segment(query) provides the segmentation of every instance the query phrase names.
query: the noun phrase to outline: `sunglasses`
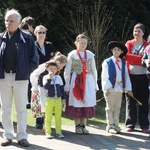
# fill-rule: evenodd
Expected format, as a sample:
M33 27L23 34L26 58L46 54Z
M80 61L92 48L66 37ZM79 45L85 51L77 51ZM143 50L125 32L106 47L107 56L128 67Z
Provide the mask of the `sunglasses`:
M36 32L39 34L46 34L46 31L40 32L42 31Z

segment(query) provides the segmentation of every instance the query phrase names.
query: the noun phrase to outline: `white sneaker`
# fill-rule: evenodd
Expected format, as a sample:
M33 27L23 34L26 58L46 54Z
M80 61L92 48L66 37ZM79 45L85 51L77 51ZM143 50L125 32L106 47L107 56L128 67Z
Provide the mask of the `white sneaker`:
M111 128L111 129L108 130L109 133L113 134L117 134L117 131L116 130Z
M50 134L46 134L46 139L52 139L54 137Z
M83 132L82 127L78 126L77 125L75 130L76 134L83 134Z
M64 138L64 135L61 133L55 135L59 138Z
M112 134L117 134L117 130L116 132L115 127L114 125L107 125L106 130L108 132Z
M84 127L82 127L83 134L89 134L89 131Z
M121 128L120 127L115 125L115 128L114 128L117 133L121 133Z

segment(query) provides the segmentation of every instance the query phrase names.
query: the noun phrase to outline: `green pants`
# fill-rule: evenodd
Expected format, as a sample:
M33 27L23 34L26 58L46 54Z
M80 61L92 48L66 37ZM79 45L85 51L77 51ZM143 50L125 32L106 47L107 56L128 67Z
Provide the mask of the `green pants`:
M56 134L62 133L61 132L61 123L62 107L62 103L61 98L48 98L47 96L45 106L45 133L47 134L51 134L52 130L51 132L51 125L53 113L54 111L55 121L55 126Z

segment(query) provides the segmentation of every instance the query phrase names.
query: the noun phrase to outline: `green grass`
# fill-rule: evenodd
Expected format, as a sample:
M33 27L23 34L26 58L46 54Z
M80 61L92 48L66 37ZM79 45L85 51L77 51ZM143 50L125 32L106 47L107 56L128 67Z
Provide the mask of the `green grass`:
M92 117L94 118L88 120L87 124L90 126L94 126L98 127L102 125L105 125L106 123L105 108L105 101L104 99L102 100L101 101L97 103L96 109L96 113L95 117ZM62 116L62 124L65 125L74 125L74 119L68 116L63 113ZM123 124L124 124L125 116L125 99L123 99L122 104L120 115L120 123ZM35 126L35 121L36 119L32 117L32 114L31 109L28 109L28 125L31 126ZM14 122L16 122L16 117L15 106L13 103L13 114ZM53 119L52 123L54 124L54 116Z
M68 125L67 124L69 125L73 125L74 124L74 120L71 118L70 118L63 113L62 116L62 124ZM36 119L32 117L32 114L31 109L27 109L28 113L28 122L27 122L29 126L35 126ZM16 114L15 105L13 102L13 106L12 110L13 114L13 118L14 122L17 122ZM52 124L54 124L54 118L53 116Z

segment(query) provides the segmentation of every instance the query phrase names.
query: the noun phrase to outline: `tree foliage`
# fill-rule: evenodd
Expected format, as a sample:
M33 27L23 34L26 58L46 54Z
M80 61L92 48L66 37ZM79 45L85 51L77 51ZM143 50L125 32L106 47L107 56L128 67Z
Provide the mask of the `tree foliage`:
M48 28L48 40L52 41L57 49L60 50L67 49L68 44L67 46L66 42L72 42L69 37L74 37L74 31L69 30L72 23L71 24L71 19L70 12L72 12L72 15L75 16L77 15L77 11L80 6L80 10L82 11L87 7L91 7L91 9L94 9L95 5L95 3L99 1L100 0L92 0L94 1L88 0L45 0L4 0L6 1L0 0L1 1L0 18L0 27L1 31L4 30L4 19L3 19L6 9L14 8L18 10L21 13L22 17L31 16L35 19L37 25L42 24ZM150 30L150 11L149 13L150 7L150 1L148 0L127 0L129 1L123 0L101 0L102 6L106 8L109 12L113 10L112 22L111 20L112 25L111 30L113 33L112 39L123 41L132 37L132 29L135 23L140 22L144 23L146 27L147 34L145 36L146 38ZM86 15L84 12L83 16ZM99 8L102 9L104 8Z
M75 15L71 10L70 13L71 19L71 23L69 28L71 32L74 36L75 38L78 34L85 33L88 35L89 39L89 44L88 48L95 54L96 62L97 69L100 70L101 66L100 63L102 63L98 60L102 60L106 53L105 46L109 41L112 34L111 30L110 30L112 26L111 21L113 12L111 11L107 11L105 5L104 7L101 1L99 1L94 3L94 7L92 7L88 5L87 6L80 4L79 5L77 9ZM72 42L75 39L73 38ZM72 47L72 46L73 45L69 46Z
M122 36L121 38L122 32L122 28L125 21L127 18L127 26L125 30L129 30L129 33L126 39L131 39L132 37L133 26L137 23L140 22L144 24L146 28L146 33L144 37L147 38L147 37L150 32L150 1L148 0L120 0L106 0L105 3L107 7L109 10L113 8L114 12L112 21L114 25L114 33L116 33L116 39L121 40L122 40ZM129 27L128 25L129 23Z

